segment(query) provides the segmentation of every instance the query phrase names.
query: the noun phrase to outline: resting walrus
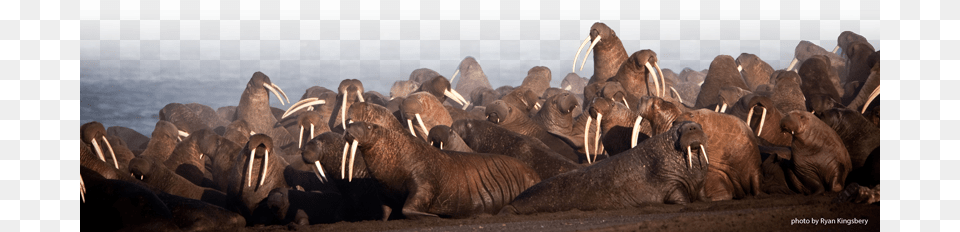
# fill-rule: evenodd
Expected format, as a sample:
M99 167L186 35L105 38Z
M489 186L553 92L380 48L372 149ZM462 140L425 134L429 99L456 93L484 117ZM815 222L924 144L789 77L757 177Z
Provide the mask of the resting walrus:
M514 158L500 155L456 152L444 152L432 147L418 139L370 123L356 122L348 123L345 137L347 141L352 141L353 154L359 148L372 175L383 184L387 191L407 197L401 212L408 218L437 217L437 216L462 218L482 214L495 214L518 194L541 180L532 169Z
M577 209L582 210L615 209L634 207L642 203L678 203L682 204L696 200L703 186L703 181L709 165L704 150L707 138L700 125L692 122L679 122L667 132L654 136L635 147L620 154L599 162L591 166L565 173L543 181L520 194L512 203L502 209L501 214L527 214L539 212L553 212Z

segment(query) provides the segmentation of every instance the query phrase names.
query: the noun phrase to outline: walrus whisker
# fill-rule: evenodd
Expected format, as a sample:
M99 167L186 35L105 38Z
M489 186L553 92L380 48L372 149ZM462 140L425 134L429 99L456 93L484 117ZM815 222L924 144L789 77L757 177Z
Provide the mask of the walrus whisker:
M763 110L761 114L760 123L758 127L757 137L758 135L759 137L762 132L763 126L765 121L765 117L767 113L767 109L766 107L762 107Z
M104 158L102 150L96 141L95 137L94 139L91 139L91 143L94 147L99 159L104 162L106 162L105 158Z
M344 149L342 155L341 166L341 179L346 179L346 164L348 151L350 147L350 143L349 142L345 142Z
M424 124L422 119L419 113L416 113L415 115L416 119L417 119L422 131L424 132L424 137L428 137L429 133L428 130Z
M579 71L582 71L583 68L587 57L591 54L592 50L601 39L601 35L597 35L596 39L592 42L583 59Z
M263 83L262 86L267 89L275 95L278 99L281 104L281 105L285 105L283 99L276 89L269 84L265 83Z
M638 142L638 136L640 129L642 118L642 116L638 116L634 123L633 130L632 128L631 143L631 148L637 147L636 146Z
M408 128L409 128L411 133L414 137L418 137L417 136L414 130L413 126L412 121L411 119L407 119Z
M327 181L326 175L321 167L323 166L321 164L318 159L317 161L314 162L316 168L315 173L316 174L318 178L322 183Z
M354 167L356 150L358 145L358 142L355 138L352 143L350 148L351 152L350 153L350 157L348 175L348 182L352 182L353 170Z
M571 72L574 73L576 72L576 63L578 60L582 50L586 44L590 41L590 37L589 34L581 44L578 49L574 59L572 68Z
M362 93L359 89L356 91L358 96L359 102L365 102L365 100L363 96L362 97Z
M303 125L300 125L299 135L298 140L298 148L302 148L302 142L304 138L303 135L304 129Z
M861 109L861 114L865 113L865 111L869 106L875 99L879 94L880 92L880 86L878 83L878 86L871 92L870 96L867 101L863 106L862 111Z
M666 85L665 76L662 71L658 64L658 62L654 62L653 65L655 67L660 78L660 83L662 87L660 88L660 92L661 91L659 96L662 97L666 92Z
M602 115L598 111L597 115L596 126L597 130L595 132L595 137L594 137L596 152L595 150L593 161L595 161L601 151L600 146L599 140L600 140L601 125Z
M269 168L268 164L269 160L269 149L265 149L265 155L263 161L263 167L261 171L260 181L259 182L257 186L257 188L258 188L263 185L263 183L266 178Z
M311 98L315 100L309 102L303 103L300 104L302 105L295 106L291 106L291 108L281 116L281 120L304 108L308 108L317 105L325 104L325 100L313 98Z
M660 88L661 88L659 79L658 75L653 67L650 63L651 62L647 62L646 61L645 66L650 74L653 75L654 85L655 83L656 92L653 94L658 97L661 97L660 92L661 92Z
M290 101L288 97L282 89L277 85L273 83L271 83L272 86L281 93L286 100L289 105ZM279 99L279 96L278 97Z
M590 152L588 138L589 140L589 128L591 127L592 117L589 116L589 112L586 112L588 117L585 125L583 137L584 139L584 150L586 154L586 159L588 163L593 163L590 159Z
M691 168L692 168L692 155L691 146L687 146L687 153L688 167Z
M252 151L251 149L250 159L247 171L247 187L250 187L251 185L252 180L251 179L253 163L256 149L255 147Z
M115 169L119 169L118 161L117 160L116 155L109 142L105 136L103 136L101 137L104 142L106 146L108 151L109 151L115 165Z
M706 153L705 147L704 147L702 143L700 144L701 150L702 154L703 153L706 163L709 165L709 159Z

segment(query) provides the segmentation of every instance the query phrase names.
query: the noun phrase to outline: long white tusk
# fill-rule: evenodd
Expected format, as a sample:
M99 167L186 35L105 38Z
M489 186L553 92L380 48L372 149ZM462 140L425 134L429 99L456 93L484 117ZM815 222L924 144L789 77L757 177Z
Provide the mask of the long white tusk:
M95 138L93 138L90 142L94 147L99 159L104 162L106 162L102 151Z
M639 134L642 118L642 116L638 116L634 123L631 138L631 148L637 147L636 146L638 142L638 132Z
M798 62L798 59L796 58L794 58L791 62L786 70L789 71L791 71L795 66Z
M249 136L252 136L258 133L256 133L256 132L251 130L249 134L251 135Z
M317 161L314 162L316 169L317 173L316 171L315 173L320 181L322 182L326 182L327 180L326 176L322 168L321 168L322 166L318 159Z
M535 111L536 110L540 110L541 106L542 105L538 102L536 102L534 106Z
M178 130L179 137L180 136L184 138L189 137L190 134L182 130Z
M659 78L656 72L656 71L650 63L651 62L646 62L645 66L650 73L652 76L653 74L653 79L655 83L656 92L654 94L655 96L660 97L660 82L658 78ZM643 83L646 84L648 83Z
M751 124L752 115L756 106L752 107L751 107L747 115L746 124L747 124L749 128ZM758 134L759 136L759 133Z
M358 144L357 140L355 138L352 143L350 148L351 148L349 165L348 176L348 182L352 182L353 169L354 165L356 151Z
M365 102L365 100L363 96L362 97L362 92L360 92L359 88L357 91L359 101L361 102Z
M720 104L718 103L715 108L715 112L719 112L719 110Z
M271 83L272 86L281 93L286 100L289 105L290 101L288 97L282 89L277 85L273 83Z
M297 102L302 105L298 105L292 106L282 115L281 119L283 119L302 109L311 107L315 105L318 105L325 104L325 100L318 99L314 98L311 98L315 100L308 102L303 103Z
M681 104L682 103L683 103L682 97L681 96L675 88L671 86L670 89L674 92L672 93L676 94L677 98Z
M251 178L253 163L256 149L252 149L254 150L251 150L250 159L247 171L247 187L250 187L251 185Z
M464 97L455 90L453 89L448 89L450 90L445 90L444 94L452 99L453 99L463 106L462 110L466 110L470 104L470 102L466 101Z
M660 84L662 85L660 89L661 90L660 94L661 98L666 92L666 85L665 76L662 71L658 64L658 62L654 62L653 65L656 69L659 77L660 77Z
M455 79L459 73L459 68L458 68L453 75L452 75L450 80L449 81L451 84L452 85Z
M407 119L408 128L409 128L411 133L414 137L418 137L417 136L415 133L413 126L412 121L411 119Z
M626 98L622 98L622 100L623 104L627 107L628 111L630 109L629 105L625 99Z
M80 179L81 197L83 203L85 203L85 194L86 190L84 182L82 176Z
M587 112L588 116L585 126L584 133L583 132L584 140L584 148L586 155L588 164L593 162L589 159L590 155L590 152L588 140L589 136L589 128L591 127L592 117L589 116L589 112Z
M346 142L344 146L343 155L342 153L341 170L341 179L346 179L346 164L348 151L350 147L350 143L348 142Z
M429 133L427 128L424 124L422 119L419 113L415 114L416 119L417 119L419 124L421 128L424 133L424 137L428 137Z
M261 171L262 172L259 183L258 182L257 188L258 188L263 185L264 182L269 169L268 162L269 164L269 149L265 149L265 154L263 162L263 167Z
M311 140L316 136L314 132L314 128L315 128L314 124L311 123L310 126L310 138L309 136L308 140Z
M688 166L690 168L692 168L692 151L690 146L687 146Z
M765 118L767 111L766 107L762 107L763 111L762 110L761 116L760 123L758 127L758 131L757 136L759 137L762 132L763 127L765 120Z
M725 111L728 105L727 103L723 103L722 107L721 107L719 112L721 113L725 113Z
M451 89L446 89L448 90L444 90L444 96L451 98L451 99L459 104L464 105L465 103L463 102L458 98L454 95L453 94L450 90Z
M595 152L593 160L594 162L597 157L602 150L600 150L600 143L599 145L601 127L602 113L601 115L598 111L598 117L596 121L596 126L597 130L595 132L595 138L594 136L595 142Z
M576 72L576 62L579 58L579 56L581 52L584 47L590 40L590 36L588 35L579 47L574 59L572 68L571 72Z
M302 148L302 142L304 138L303 135L304 129L303 125L300 125L300 128L298 140L298 148Z
M202 153L201 152L199 158L201 161L201 163L204 155L203 153Z
M281 105L285 105L282 97L272 85L265 83L263 83L262 86L267 89L275 95L278 99L281 104Z
M585 54L584 58L582 61L580 69L577 71L582 71L583 68L587 57L591 54L592 50L601 39L601 37L599 34L594 41L591 44L588 50L587 49L587 54Z
M346 108L346 99L348 95L348 94L345 93L343 97L341 98L342 104L340 108L341 116L341 121L343 129L346 130L345 114L347 109Z
M283 115L287 115L291 110L297 107L306 103L318 100L318 98L304 98L295 103L290 106L287 111L285 111Z
M441 150L443 150L443 142L441 141L439 145Z
M879 85L871 92L870 96L867 101L863 106L861 113L861 114L865 113L865 111L875 98L879 95L880 91L880 87Z
M830 52L833 53L837 53L837 52L840 48L839 44L835 46L835 48Z
M704 147L702 143L700 145L702 153L703 153L706 163L709 165L709 159L707 154L706 153L705 147Z
M102 140L104 141L107 148L110 153L112 158L115 165L115 168L119 169L117 158L113 149L109 142L105 136L101 136Z

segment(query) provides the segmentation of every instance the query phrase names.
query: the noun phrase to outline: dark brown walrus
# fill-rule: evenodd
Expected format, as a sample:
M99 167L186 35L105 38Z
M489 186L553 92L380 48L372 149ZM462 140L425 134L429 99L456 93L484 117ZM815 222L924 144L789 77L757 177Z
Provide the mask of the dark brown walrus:
M462 218L482 214L495 214L521 192L541 180L532 169L514 158L500 155L456 152L443 152L415 138L370 123L356 122L348 123L345 137L347 141L351 141L354 153L359 148L372 175L383 184L387 191L406 197L402 212L407 218L440 217Z
M523 192L509 205L503 208L500 214L527 214L539 212L553 212L577 209L584 210L617 209L635 207L643 203L673 203L684 204L698 199L708 167L705 149L707 138L699 124L691 122L678 122L670 131L654 136L635 147L620 154L601 161L591 166L562 174L544 181Z

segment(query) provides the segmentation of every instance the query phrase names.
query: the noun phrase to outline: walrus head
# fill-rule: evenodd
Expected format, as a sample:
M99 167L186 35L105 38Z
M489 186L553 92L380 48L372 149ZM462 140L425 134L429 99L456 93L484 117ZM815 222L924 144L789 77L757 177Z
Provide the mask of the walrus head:
M341 164L341 177L343 178L345 174L348 181L352 181L354 165L358 145L372 138L370 136L376 133L373 131L380 129L379 125L363 122L349 122L347 125L343 138L349 146L345 144ZM349 150L349 156L346 154Z
M189 139L197 139L197 145L199 149L198 151L200 152L199 158L201 161L206 154L216 154L220 146L223 141L223 137L217 134L211 129L203 129L192 134Z
M320 122L322 117L320 113L315 111L306 111L300 115L297 119L299 127L298 148L302 148L303 141L309 141L316 136L318 132L324 132L319 130L324 124ZM305 136L305 131L307 133Z
M115 168L120 169L116 159L116 156L109 142L106 137L106 131L101 123L94 121L85 124L81 126L81 140L85 142L90 144L94 149L92 149L96 152L97 156L101 161L106 162L104 154L104 149L110 152L111 157L114 160Z
M704 158L705 164L709 166L709 161L704 144L707 144L708 139L701 126L695 122L687 121L677 122L679 126L675 133L677 137L674 149L686 152L687 156L688 167L692 168L692 165L694 154L700 155L702 153Z
M254 160L257 158L262 158L262 166L261 171L259 183L254 187L258 188L262 185L266 178L266 175L269 171L269 156L274 147L273 144L272 138L264 134L258 134L251 136L244 151L249 151L248 162L246 172L246 186L251 188L253 181L252 176ZM246 155L246 152L242 152L241 155Z
M631 62L635 67L640 68L644 78L641 79L645 81L649 79L645 77L652 75L656 91L651 94L648 90L648 95L663 97L666 89L666 85L663 73L658 64L657 54L653 51L646 48L645 50L637 51L628 58L627 62ZM643 82L644 86L648 86L647 82Z
M805 125L810 121L810 117L814 117L811 113L807 112L799 111L793 111L789 113L781 121L781 127L783 131L790 132L794 137L798 133L802 134L805 130Z
M455 136L457 136L455 130L454 132L452 128L445 125L438 125L431 129L428 138L430 145L438 148L443 150L445 145L450 145L449 140Z
M152 170L152 162L148 161L147 159L138 157L133 159L129 162L128 167L130 171L131 176L142 181L146 176L147 178Z
M485 110L486 120L496 124L501 124L499 123L506 122L510 118L510 114L513 112L513 108L511 107L505 102L501 100L497 100L487 105Z
M579 104L575 96L569 93L565 92L560 94L553 99L553 103L558 108L559 112L565 115L571 113Z
M420 91L424 91L429 93L434 96L442 103L448 98L452 99L456 102L462 105L464 110L469 106L469 102L466 101L456 90L452 89L449 80L442 76L437 76L430 79L423 83L420 87Z

